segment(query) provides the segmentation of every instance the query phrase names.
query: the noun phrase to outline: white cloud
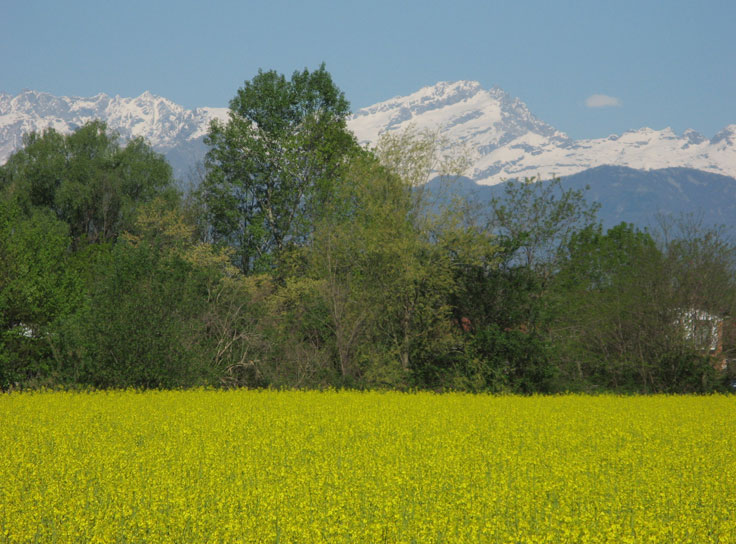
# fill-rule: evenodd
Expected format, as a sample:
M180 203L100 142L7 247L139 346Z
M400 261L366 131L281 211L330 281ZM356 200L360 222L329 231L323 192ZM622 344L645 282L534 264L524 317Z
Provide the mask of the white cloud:
M603 94L593 94L586 99L585 104L588 108L621 107L621 102L618 98L610 96Z

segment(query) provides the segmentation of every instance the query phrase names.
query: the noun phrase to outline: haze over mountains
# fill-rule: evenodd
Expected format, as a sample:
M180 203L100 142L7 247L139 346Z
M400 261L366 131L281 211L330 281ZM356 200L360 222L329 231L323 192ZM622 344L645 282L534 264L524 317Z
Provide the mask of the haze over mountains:
M661 220L667 216L676 221L681 217L691 215L694 220L707 227L723 225L736 229L736 179L718 174L682 167L648 170L639 170L621 166L603 165L561 178L563 187L583 191L587 200L601 204L598 216L604 228L610 228L622 222L632 223L642 228L659 228ZM504 184L481 185L463 177L454 186L455 193L463 194L481 206L495 197L503 197ZM433 180L430 184L430 189L436 189L439 194L447 194L439 180Z
M464 146L471 154L472 165L466 176L478 185L494 185L504 180L540 175L543 179L554 175L585 180L592 187L591 197L605 199L604 206L618 211L614 216L630 220L629 210L636 208L636 217L658 212L673 213L689 209L710 213L714 204L722 204L715 216L730 218L733 202L728 200L734 193L728 185L736 175L736 124L730 124L710 139L690 129L678 135L669 128L658 130L643 128L604 138L576 140L536 117L522 101L509 95L500 88L484 89L476 81L439 82L404 97L397 97L356 111L348 123L359 141L366 144L374 143L382 131L402 129L412 125L420 129L438 130L450 142ZM171 162L177 177L186 181L207 152L203 141L211 119L227 119L227 108L203 107L189 110L167 99L147 92L135 98L112 97L102 94L88 98L56 96L27 89L16 96L0 93L0 165L22 144L23 134L51 127L61 132L69 132L93 119L102 119L124 139L142 136ZM579 176L592 168L595 175ZM605 165L615 166L619 169L596 168Z

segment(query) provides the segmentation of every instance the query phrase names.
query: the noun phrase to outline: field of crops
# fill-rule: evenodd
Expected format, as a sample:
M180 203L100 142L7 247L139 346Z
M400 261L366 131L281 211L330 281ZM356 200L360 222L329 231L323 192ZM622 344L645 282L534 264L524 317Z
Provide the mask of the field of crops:
M649 542L736 542L736 397L507 397L387 393L207 391L183 392L36 393L0 395L0 542Z

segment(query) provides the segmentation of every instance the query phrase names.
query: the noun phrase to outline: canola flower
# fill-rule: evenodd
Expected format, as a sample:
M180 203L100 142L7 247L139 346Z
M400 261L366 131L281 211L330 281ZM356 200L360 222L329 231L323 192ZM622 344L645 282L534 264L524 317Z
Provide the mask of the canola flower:
M0 542L366 542L736 542L736 396L689 397L685 396L625 397L608 396L502 397L467 394L233 391L196 390L181 392L15 393L0 396Z

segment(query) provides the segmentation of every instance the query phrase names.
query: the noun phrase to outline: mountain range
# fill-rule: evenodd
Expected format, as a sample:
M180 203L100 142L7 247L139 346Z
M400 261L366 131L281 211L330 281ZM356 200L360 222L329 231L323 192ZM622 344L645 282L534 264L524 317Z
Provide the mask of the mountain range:
M348 125L363 143L374 142L383 130L399 130L413 124L418 129L440 129L442 135L449 141L463 146L472 153L472 166L467 176L480 184L491 185L506 179L540 176L544 178L569 175L601 165L614 165L646 170L676 167L684 167L736 177L736 124L731 124L709 139L691 129L678 136L670 127L660 130L645 128L603 138L575 140L533 115L522 101L509 95L500 88L483 89L478 82L460 81L452 83L441 82L404 97L398 97L357 111Z
M535 116L523 102L497 87L485 90L477 81L439 82L406 96L393 98L356 111L347 124L361 143L371 145L383 131L401 130L410 126L437 131L452 145L459 145L470 154L471 165L466 177L481 189L508 179L538 176L545 179L557 174L571 187L583 179L591 188L588 197L602 201L604 214L629 220L659 213L698 211L732 224L736 222L736 148L736 124L731 124L709 139L691 129L679 135L669 128L658 130L643 128L604 138L575 140ZM192 178L206 151L203 140L212 119L227 119L227 108L205 107L189 110L167 99L147 92L133 99L99 94L93 97L57 97L40 91L26 90L16 95L0 94L0 165L23 144L23 134L51 127L64 134L93 119L102 119L124 139L141 136L170 161L178 178L185 182Z
M582 190L588 202L597 202L601 205L598 215L605 229L623 222L631 223L643 228L658 229L663 221L685 219L689 222L707 227L720 226L736 227L736 179L723 175L682 167L648 170L639 170L621 166L603 165L564 177L561 181L563 189ZM478 184L468 178L460 178L453 183L451 193L439 179L430 181L429 188L442 199L447 194L461 195L482 206L495 197L503 198L505 184L485 185Z
M11 153L22 146L24 134L51 128L67 134L90 120L101 119L124 140L140 136L148 141L156 151L165 155L179 178L185 178L193 167L203 160L206 149L203 141L212 119L226 119L228 108L199 108L189 110L167 99L146 92L134 98L111 97L103 93L88 98L76 97L57 97L47 93L30 90L26 90L14 96L0 93L0 164L4 163Z

